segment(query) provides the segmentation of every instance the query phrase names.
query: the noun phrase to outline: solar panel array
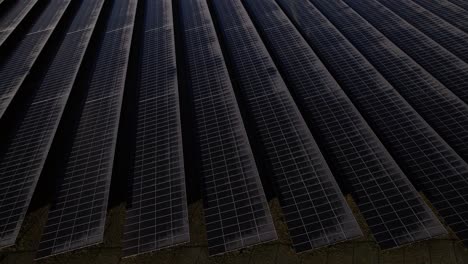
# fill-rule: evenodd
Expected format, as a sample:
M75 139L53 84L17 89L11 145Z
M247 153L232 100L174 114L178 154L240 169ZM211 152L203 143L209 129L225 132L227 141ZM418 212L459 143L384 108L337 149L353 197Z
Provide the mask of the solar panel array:
M34 135L30 137L28 145L35 146L34 153L29 153L29 155L37 155L43 153L48 153L66 104L69 100L69 96L76 79L83 58L88 46L97 21L97 18L102 8L104 1L102 0L97 1L83 0L76 13L70 26L67 28L66 33L55 56L51 62L40 84L36 89L27 114L30 123L27 129L31 129L39 124L44 124L36 129ZM51 234L46 234L42 239L47 241L47 237ZM43 250L38 252L39 255L44 254ZM46 157L42 155L42 163ZM46 123L44 117L49 117Z
M56 196L49 212L48 219L41 240L37 257L43 257L64 252L102 242L104 230L114 155L124 87L136 9L137 0L124 0L113 2L104 32L101 36L93 71L86 85L76 88L87 89L81 108L80 115L74 122L73 131L64 144L67 152L63 170L57 177ZM83 4L88 7L93 1ZM76 23L77 28L85 24Z
M19 0L21 1L16 1L8 12L0 17L0 46L2 46L6 40L17 27L20 23L36 4L39 1L35 0L31 1L32 0Z
M68 6L71 0L51 0L45 9L40 15L11 52L6 56L0 60L0 92L0 118L2 118L4 113L34 64Z
M295 96L318 141L329 158L330 165L335 176L345 180L370 228L381 248L389 248L440 235L446 233L443 227L389 154L346 95L296 29L273 0L254 0L245 2L251 16L261 30L266 44L270 49L271 54L275 57L288 85Z
M248 115L253 121L257 135L256 140L260 142L264 151L264 157L271 169L272 179L275 182L294 248L298 252L320 247L341 241L361 236L361 231L336 182L292 98L287 88L256 31L240 1L228 0L218 0L212 2L228 57L232 67L233 75L242 98L248 110Z
M194 124L197 136L201 179L203 183L205 224L207 229L208 247L210 255L218 254L267 241L275 240L277 236L249 142L230 81L207 4L204 0L187 0L180 2L180 18L184 51L183 55L186 74L186 84L182 89L188 89L191 95Z
M185 183L179 102L172 9L172 4L170 0L144 1L144 21L141 45L138 47L141 53L138 71L137 102L135 151L130 172L131 181L129 185L130 191L123 242L124 255L128 256L142 253L190 241L189 234L187 204Z
M122 212L113 205L125 200L126 204L121 241L122 257L130 257L190 242L190 235L205 229L189 225L188 201L196 212L198 199L202 199L209 256L268 242L282 247L283 237L279 241L273 220L288 229L291 245L298 253L363 236L360 228L367 227L382 250L445 235L449 229L468 246L468 22L468 2L464 0L141 0L0 0L0 248L12 246L17 241L29 241L32 232L21 225L30 210L35 213L40 206L48 210L47 223L34 223L42 232L36 257L40 259L101 243L108 223L113 226L118 216L106 220L107 210ZM206 243L197 235L192 243L167 253L182 255ZM345 198L347 194L365 221L359 226ZM281 208L270 212L269 199L278 200ZM0 252L18 251L24 247L21 242L17 248ZM39 201L28 210L32 199ZM46 194L49 185L55 192Z
M466 103L468 102L468 91L465 87L468 82L468 64L422 33L417 29L396 15L384 6L375 1L366 1L366 2L351 0L345 0L346 3L383 34L409 56L443 84L456 95Z
M412 0L415 2L436 15L443 18L443 19L464 31L468 34L468 15L467 10L465 10L459 6L451 2L454 1L442 0L435 1L425 0ZM457 3L460 4L460 1Z
M468 157L468 105L461 100L425 70L357 14L342 1L332 2L313 2L349 40L374 66L414 108L449 144L455 151L467 161ZM339 13L335 14L339 9Z
M25 213L41 171L68 97L71 88L73 84L82 58L92 32L92 28L78 29L70 27L66 36L39 85L35 87L26 111L19 121L13 137L9 140L8 151L3 154L2 164L12 164L8 166L1 166L7 170L1 175L11 175L7 178L11 183L8 190L3 194L16 203L16 210L22 210L11 213L9 221L11 225L16 224L18 230ZM84 3L95 8L99 11L103 1L92 1L93 3ZM77 13L77 19L86 18L86 12ZM90 21L90 27L97 21ZM21 208L18 203L25 203Z
M468 10L468 3L466 1L460 0L450 0L450 2L466 10L467 12Z
M291 18L327 67L388 150L406 174L415 184L417 188L423 191L445 221L465 243L468 239L466 232L468 228L467 182L468 166L417 113L401 96L346 39L310 2L302 0L277 0L280 5Z
M12 132L8 138L3 138L0 153L0 247L10 246L14 244L29 204L46 157L48 152L41 151L48 145L47 140L42 140L42 134L52 126L54 115L43 114L50 106L46 103L29 106L24 114L18 115L15 125L11 128ZM50 3L42 15L38 18L26 37L17 46L14 53L3 61L0 67L0 92L1 96L0 107L0 117L24 78L28 73L31 65L53 29L43 29L55 26L70 2L58 0Z
M428 11L419 5L410 0L379 0L380 3L390 9L402 18L432 39L436 41L445 48L463 60L468 63L468 34L439 17Z

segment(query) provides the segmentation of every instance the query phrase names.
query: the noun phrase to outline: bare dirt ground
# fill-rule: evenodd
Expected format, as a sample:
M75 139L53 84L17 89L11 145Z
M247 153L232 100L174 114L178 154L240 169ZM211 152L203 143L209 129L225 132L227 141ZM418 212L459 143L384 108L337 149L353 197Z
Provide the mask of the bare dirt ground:
M191 236L191 242L180 246L155 252L122 259L121 254L121 240L125 209L125 204L116 205L109 210L104 244L39 260L34 262L34 255L40 238L42 227L45 223L47 212L47 205L36 209L28 214L15 247L0 250L0 264L27 264L31 263L44 264L145 264L153 263L162 264L217 264L262 264L266 263L291 264L313 263L318 264L394 264L450 264L454 263L461 264L468 263L468 250L451 234L447 236L421 242L395 249L384 251L380 250L372 238L365 224L351 198L347 197L349 202L355 212L365 234L363 238L300 254L296 254L291 247L286 228L277 199L271 199L270 204L277 231L279 236L279 240L215 257L208 257L207 245L203 220L202 201L197 201L189 205Z

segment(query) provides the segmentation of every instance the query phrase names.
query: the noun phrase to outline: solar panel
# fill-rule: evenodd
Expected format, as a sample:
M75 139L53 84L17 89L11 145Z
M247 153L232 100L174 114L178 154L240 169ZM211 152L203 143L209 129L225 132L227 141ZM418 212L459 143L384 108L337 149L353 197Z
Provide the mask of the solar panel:
M374 66L414 108L463 159L468 162L468 105L461 100L390 41L345 4L341 1L327 2L313 2L349 40Z
M264 158L271 169L271 175L276 187L294 248L299 252L327 245L361 236L361 231L337 184L290 94L240 1L228 0L218 0L212 2L227 55L231 64L234 79L247 109L247 114L255 127L256 139L262 146L264 153Z
M380 3L390 9L422 32L437 42L445 48L466 62L468 62L468 34L439 17L428 11L419 5L409 0L379 0Z
M423 191L445 221L465 243L467 243L468 217L468 166L413 109L379 73L309 1L299 0L276 0L297 26L313 49L324 63L396 161L411 180L415 183L416 187Z
M446 231L389 154L346 95L285 15L273 0L253 0L244 2L248 11L263 35L264 40L291 90L310 123L314 135L324 151L334 173L337 177L345 180L370 228L381 248L389 248L429 238L446 233Z
M455 4L451 3L453 1L443 0L434 1L426 0L412 0L431 12L464 31L468 33L468 12L462 8Z
M0 16L0 46L2 46L6 40L17 27L24 18L35 5L39 1L35 0L22 0L18 1L13 1L15 2L11 8L4 15Z
M51 0L45 9L15 47L9 54L0 60L0 91L0 120L10 103L34 64L69 4L71 0Z
M123 241L123 250L124 256L134 255L190 241L189 230L184 171L177 75L175 55L174 30L172 12L172 4L170 0L144 1L144 21L139 49L141 54L138 69L136 129L136 141L130 144L135 145L130 173L131 180L129 197Z
M50 108L54 107L49 101L42 104L35 104L28 107L25 113L17 113L17 123L10 128L2 127L12 132L8 138L2 138L2 147L0 151L0 247L10 246L14 244L25 215L43 164L47 152L42 150L49 142L41 137L42 133L47 133L54 125L52 119L58 118L53 110L51 114L43 114ZM22 79L28 74L33 58L40 50L52 29L37 34L31 33L19 43L16 50L0 67L0 117L20 84ZM37 25L55 26L67 7L70 1L50 1L43 15L39 17L32 29L37 30Z
M226 68L208 7L205 0L185 0L180 2L180 20L184 51L183 55L186 84L183 88L189 90L199 157L198 162L200 167L199 172L203 185L205 223L207 232L209 254L214 255L277 239L277 235L273 223L267 202L248 139Z
M114 1L105 29L99 40L99 52L96 56L92 72L85 87L78 87L87 90L80 110L74 109L80 112L73 125L73 130L68 138L67 142L63 142L65 151L65 161L61 168L62 172L57 176L56 193L40 243L37 258L45 257L102 242L105 222L107 205L117 133L129 54L136 8L136 0ZM71 31L70 35L78 34L83 31L77 28L86 29L86 22L75 20L71 27L76 31ZM93 26L98 12L92 12L90 18L94 21L87 26ZM90 0L83 3L83 8L89 8L95 1ZM94 11L101 6L96 4Z
M397 46L437 79L456 95L466 103L468 102L468 89L465 88L468 83L468 64L459 59L459 58L406 22L384 6L375 1L371 0L365 1L345 0L345 2Z
M450 0L448 1L468 11L468 3L466 1L460 0Z

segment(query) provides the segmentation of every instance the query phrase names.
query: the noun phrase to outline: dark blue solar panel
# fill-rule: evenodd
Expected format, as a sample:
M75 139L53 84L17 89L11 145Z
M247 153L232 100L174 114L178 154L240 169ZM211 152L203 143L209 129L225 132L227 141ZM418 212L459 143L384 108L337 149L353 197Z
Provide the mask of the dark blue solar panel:
M337 177L345 180L347 186L352 193L376 240L383 249L429 238L446 233L445 230L382 144L363 119L357 110L296 29L273 0L249 0L245 3L264 38L266 44L277 61L279 68L292 92L296 97L318 141L331 164L331 169Z
M450 0L448 1L458 6L463 8L464 9L468 11L468 2L467 2L464 0Z
M412 0L431 12L452 24L456 26L467 33L468 33L468 11L455 4L451 1L445 0L439 0L435 1L429 0Z
M309 1L301 0L276 0L297 26L307 40L361 113L409 178L424 192L446 222L464 242L468 241L468 236L464 235L468 228L468 166L415 111L401 96L316 8Z
M298 109L240 1L230 0L218 0L212 2L219 26L220 31L232 69L233 77L247 109L247 116L252 119L256 136L263 148L265 154L263 158L267 161L271 171L271 177L279 194L279 198L295 250L299 252L358 237L361 235L361 231L339 188Z
M0 150L0 247L13 245L16 239L38 179L47 154L46 150L50 144L52 136L44 137L51 134L58 122L59 115L55 109L61 105L50 101L43 101L41 97L41 103L32 103L27 109L25 113L19 113L16 122L11 128L10 138L2 139L5 143ZM70 1L51 1L40 17L36 20L36 24L47 24L51 29L40 33L30 32L20 42L12 54L0 62L0 118L21 84L51 33L53 27L55 27L68 5Z
M136 8L136 0L117 1L112 5L109 20L101 37L99 45L99 53L95 58L95 62L92 74L85 87L76 87L88 90L81 107L79 116L75 121L72 131L64 148L67 152L62 174L56 176L58 180L56 187L56 193L41 240L37 257L45 257L102 242L105 222L107 205L117 133L131 41ZM82 4L82 11L86 13L88 18L88 23L79 22L80 26L71 26L72 31L66 37L87 32L86 28L93 27L96 22L96 14L102 6L103 1L96 1L89 0ZM94 5L94 9L88 7Z
M346 0L345 2L397 46L437 79L456 95L466 103L468 102L468 89L466 89L468 82L468 64L463 61L414 27L396 15L390 10L384 6L373 0L360 1L354 0Z
M15 47L5 58L0 58L0 89L0 118L1 118L18 90L22 84L42 50L68 6L71 0L51 0L41 14Z
M151 251L190 241L189 232L184 169L177 75L175 55L174 30L172 12L172 4L170 0L160 1L144 1L144 21L139 49L141 54L138 69L137 103L135 151L133 155L130 173L131 180L130 193L123 240L124 257Z
M425 34L434 40L461 59L468 63L468 34L439 17L430 12L419 5L410 0L379 0L380 3L390 9Z
M249 142L230 81L207 4L205 0L184 0L180 4L180 18L184 51L183 56L186 75L186 84L183 89L188 89L191 96L194 121L194 129L196 134L199 156L200 176L203 183L205 221L207 232L209 254L214 255L277 239L277 236Z
M331 2L312 1L349 40L374 66L412 106L438 133L466 161L468 160L468 105L461 100L390 41L348 6L342 0Z
M0 46L2 46L5 41L20 23L36 4L39 0L19 0L14 2L13 6L4 15L0 16Z

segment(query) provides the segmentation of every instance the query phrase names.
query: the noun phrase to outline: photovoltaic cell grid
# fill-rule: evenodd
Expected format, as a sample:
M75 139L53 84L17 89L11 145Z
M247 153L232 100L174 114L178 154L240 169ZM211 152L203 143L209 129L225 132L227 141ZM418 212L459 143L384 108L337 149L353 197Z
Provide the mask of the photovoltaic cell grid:
M189 232L183 157L179 103L172 9L172 4L170 0L161 1L144 1L144 21L141 47L141 57L138 69L138 91L135 152L133 156L130 174L132 181L130 187L130 201L127 207L126 223L123 240L123 246L124 256L134 255L190 241Z
M71 0L51 0L34 23L32 27L28 30L12 51L6 56L0 60L0 91L0 117L1 119L5 111L31 69L36 60L62 16L69 4Z
M461 59L468 63L468 34L439 17L428 11L419 5L410 0L379 0L380 3L390 9L422 32L434 40Z
M440 223L369 127L356 109L302 37L273 0L254 0L245 2L248 10L263 34L265 42L272 54L277 60L280 69L293 94L297 96L299 102L316 134L332 164L331 168L335 175L345 180L369 226L381 248L389 248L447 233Z
M57 117L55 113L48 113L49 108L53 108L52 102L32 105L28 107L25 113L19 113L17 122L12 128L11 138L5 139L4 144L0 150L0 247L10 246L14 244L34 190L47 153L39 151L48 145L47 140L41 140L43 133L48 133ZM10 56L5 63L0 65L0 94L1 98L0 113L0 118L14 93L8 94L11 89L17 89L20 84L17 80L24 77L28 72L32 63L29 59L39 51L50 34L51 30L41 33L36 33L25 37L17 47L17 51ZM69 1L56 0L51 2L38 19L33 27L37 29L37 25L55 26L68 5Z
M185 89L190 89L195 127L200 155L200 173L203 184L205 221L207 232L209 254L214 255L256 244L277 239L277 236L249 142L238 107L207 5L205 0L185 0L180 2L180 9L184 51L184 64L187 76L187 84Z
M436 1L424 0L412 0L429 11L445 20L455 26L468 33L468 12L464 9L457 5L451 2L455 2L456 1L440 0ZM462 1L458 1L459 5ZM464 5L466 6L466 2Z
M311 0L316 5L342 33L374 66L414 108L463 159L468 160L468 105L455 95L404 53L383 35L374 28L342 1L324 2Z
M409 24L384 6L373 0L360 1L352 0L345 0L345 2L361 16L365 19L410 57L441 82L456 95L466 103L468 102L468 89L466 89L468 82L468 65L456 56Z
M468 3L466 1L460 0L450 0L448 1L466 10L467 12L468 10Z
M446 222L466 244L468 240L466 233L468 226L468 191L468 166L435 132L370 64L310 2L302 0L277 0L280 5L293 20L305 37L309 44L314 49L357 108L364 117L409 178L413 180L417 187L424 192Z
M14 136L9 142L10 148L15 151L7 153L5 156L16 169L17 178L21 167L22 173L27 174L34 186L38 178L55 133L69 94L71 88L73 84L82 58L90 37L92 30L87 30L75 32L73 28L69 28L68 33L62 43L40 83L37 87L33 87L33 95L29 105L15 131ZM83 5L93 6L99 10L103 1L84 1ZM87 16L85 15L81 7L75 18L76 20ZM28 190L29 197L33 193L34 187ZM29 158L34 156L34 160Z
M50 119L49 123L41 130L37 130L35 137L29 140L36 140L29 145L46 142L47 143L35 149L36 153L28 153L31 155L37 155L37 153L44 153L42 158L45 159L45 156L48 152L59 122L62 115L72 87L74 83L85 52L97 21L97 15L101 11L104 1L87 0L83 0L76 13L71 24L68 28L65 36L61 43L59 48L35 93L31 105L31 109L43 107L42 115L50 115L54 117ZM41 247L47 242L47 238L51 234L45 234L42 239ZM31 118L31 126L36 126L36 119ZM39 250L38 256L44 254L44 250ZM50 105L48 108L42 106L44 104ZM36 111L29 111L32 113L38 112ZM41 141L36 139L41 137Z
M122 98L125 81L137 1L133 0L114 1L105 30L101 36L97 55L88 84L81 89L88 89L82 105L81 114L75 122L74 127L67 145L66 161L63 165L63 173L57 176L58 181L55 199L50 211L37 256L39 258L68 251L102 242L103 237L114 154L121 108Z
M272 171L272 176L279 193L280 200L295 250L299 252L323 246L360 236L361 232L340 190L303 119L267 51L256 31L240 1L227 1L220 0L212 2L220 27L219 27L233 71L234 78L237 82L241 94L255 127L255 131L264 149L265 158Z
M33 7L35 6L38 1L36 0L19 0L21 1L16 1L13 5L10 10L1 16L0 17L0 46L2 46L5 41L16 28Z

